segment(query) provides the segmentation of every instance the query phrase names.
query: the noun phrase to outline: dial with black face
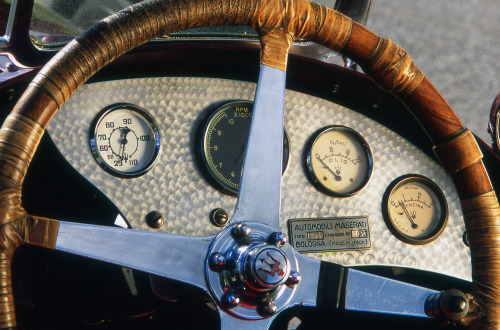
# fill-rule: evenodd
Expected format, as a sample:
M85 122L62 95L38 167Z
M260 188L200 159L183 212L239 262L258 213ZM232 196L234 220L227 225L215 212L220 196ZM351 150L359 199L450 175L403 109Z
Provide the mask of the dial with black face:
M96 160L101 167L109 173L121 177L134 177L139 176L145 173L150 169L159 153L160 145L160 136L156 124L151 116L142 109L134 105L128 104L116 104L104 109L98 116L94 122L94 126L91 132L90 143L92 152Z
M251 121L253 108L253 103L248 101L234 101L225 104L217 108L209 117L203 129L201 145L201 151L203 164L213 182L226 193L232 195L236 195L239 189L239 186ZM288 162L289 152L289 144L287 135L285 130L284 134L283 155L283 173L285 170Z

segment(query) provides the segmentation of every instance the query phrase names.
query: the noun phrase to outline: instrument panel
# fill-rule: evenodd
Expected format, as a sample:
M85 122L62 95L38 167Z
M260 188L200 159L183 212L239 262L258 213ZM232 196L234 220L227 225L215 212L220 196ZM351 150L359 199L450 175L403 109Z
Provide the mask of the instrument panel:
M389 129L354 111L324 100L287 90L285 104L285 154L283 165L281 227L296 249L312 257L345 265L388 265L415 268L437 272L470 280L470 253L462 238L465 229L457 195L451 180L435 161ZM205 236L216 234L220 230L211 219L215 210L224 210L226 218L230 218L236 203L237 184L245 149L245 131L251 117L251 103L256 85L252 83L209 78L145 78L93 83L84 86L64 105L47 130L57 146L69 163L113 201L134 229L160 231L186 235ZM128 177L103 167L92 153L92 131L105 135L101 143L111 149L114 160L134 160L129 151L140 136L150 136L149 140L157 140L154 150L154 160L145 152L140 169ZM128 123L128 111L113 120L107 120L106 113L110 108L124 105L139 109L150 116L141 129ZM154 212L162 216L163 224L157 228L149 227L147 217ZM114 122L117 128L100 131L99 123ZM435 258L446 253L453 253L453 258ZM235 133L237 137L221 139Z

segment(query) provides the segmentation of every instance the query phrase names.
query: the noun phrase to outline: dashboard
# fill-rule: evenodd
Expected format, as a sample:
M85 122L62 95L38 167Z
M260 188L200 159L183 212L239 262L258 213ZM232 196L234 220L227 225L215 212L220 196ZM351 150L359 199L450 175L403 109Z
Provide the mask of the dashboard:
M456 191L451 180L433 159L396 133L375 121L353 110L314 96L287 90L285 102L285 124L288 154L282 181L281 227L297 250L311 257L348 266L383 265L424 270L467 280L471 279L470 253L466 243L462 212ZM79 173L112 201L121 213L115 224L135 229L198 236L216 235L221 229L213 220L214 212L221 209L230 219L236 204L235 189L226 189L223 183L234 171L224 172L218 177L212 173L203 149L207 142L207 130L215 113L231 102L251 102L257 84L227 79L184 77L150 77L96 82L84 85L62 108L48 127L49 134L61 154ZM150 120L143 125L134 126L127 116L112 120L103 117L116 105L142 110ZM145 161L137 160L139 170L114 167L114 161L125 160L135 165L136 159L130 150L146 150L147 140L155 146ZM340 181L341 176L362 182L343 192L322 183L328 181ZM329 137L325 135L332 127L348 133L347 137ZM326 141L325 147L314 147L318 138ZM220 141L230 141L235 139L228 134ZM105 127L106 122L114 122L117 127ZM328 164L339 161L344 168ZM354 174L345 174L348 168L355 169ZM112 162L103 165L103 158L109 158ZM241 153L234 158L241 162ZM147 126L155 128L148 134ZM314 159L321 162L313 167ZM335 144L342 148L333 150ZM348 156L356 153L358 158Z

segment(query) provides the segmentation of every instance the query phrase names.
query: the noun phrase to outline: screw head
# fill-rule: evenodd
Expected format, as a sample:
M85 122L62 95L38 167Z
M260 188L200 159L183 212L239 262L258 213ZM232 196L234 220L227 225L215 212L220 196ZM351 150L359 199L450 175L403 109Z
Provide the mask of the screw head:
M278 247L281 248L287 243L287 238L285 234L281 232L273 232L269 237L269 243Z
M226 258L223 254L215 252L216 253L212 253L209 259L209 268L213 271L218 272L222 271L225 267L227 262Z
M236 294L232 292L231 292L223 295L221 301L224 307L231 309L236 307L239 305L240 301L239 297Z
M157 211L152 211L146 215L146 223L152 228L156 229L162 227L164 223L164 219L162 213L161 213Z
M221 208L217 208L212 211L210 215L210 219L213 224L218 227L224 227L228 222L229 218L227 213L226 210L225 210Z
M233 228L231 233L234 239L243 243L245 242L248 237L251 233L251 230L249 226L244 223L239 223Z
M292 287L296 286L301 280L301 275L296 271L291 271L286 283L287 286Z

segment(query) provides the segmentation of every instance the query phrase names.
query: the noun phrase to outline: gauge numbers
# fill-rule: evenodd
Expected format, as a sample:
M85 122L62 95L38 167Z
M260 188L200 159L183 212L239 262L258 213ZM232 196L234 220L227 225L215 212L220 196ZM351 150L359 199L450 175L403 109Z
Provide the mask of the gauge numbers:
M91 149L95 159L101 167L109 173L119 177L131 178L145 174L153 165L159 153L160 147L160 135L156 124L152 117L144 110L134 105L123 103L121 104L115 104L106 108L96 117L91 131L90 142Z
M230 195L237 195L239 187L250 127L253 110L253 103L248 101L231 101L217 108L208 118L201 135L201 152L204 168L213 183L224 192ZM287 134L285 129L284 133L283 150L283 173L287 167L289 155L289 142Z
M445 197L439 187L432 181L425 177L417 175L407 175L399 178L392 182L386 191L383 201L383 207L384 219L388 227L395 236L406 243L419 245L429 243L436 239L442 232L446 224L448 213Z
M357 132L350 128L342 126L329 126L320 130L314 134L310 141L306 158L307 167L312 180L316 187L322 191L328 194L339 197L345 197L353 195L363 188L369 181L372 171L373 163L370 149L367 143Z

